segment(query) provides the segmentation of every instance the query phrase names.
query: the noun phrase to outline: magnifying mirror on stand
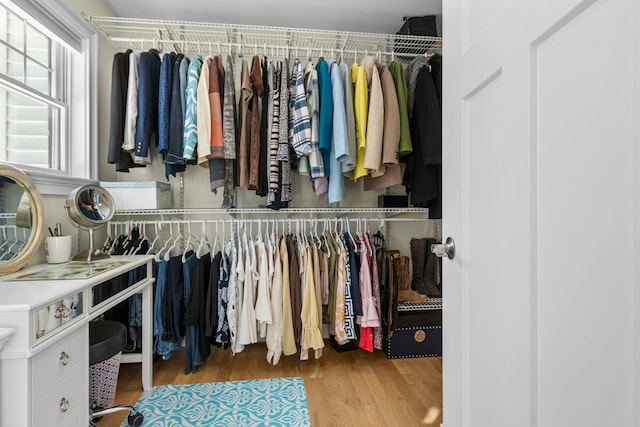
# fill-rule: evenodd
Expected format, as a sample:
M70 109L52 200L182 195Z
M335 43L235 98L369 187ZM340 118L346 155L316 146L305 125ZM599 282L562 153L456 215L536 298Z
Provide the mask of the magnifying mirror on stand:
M103 226L112 219L115 209L115 204L113 198L107 190L97 185L90 184L77 188L71 192L65 203L65 209L67 216L71 222L80 228L88 230L89 234L89 249L80 253L72 259L76 261L85 261L89 262L110 257L110 255L94 247L94 231Z

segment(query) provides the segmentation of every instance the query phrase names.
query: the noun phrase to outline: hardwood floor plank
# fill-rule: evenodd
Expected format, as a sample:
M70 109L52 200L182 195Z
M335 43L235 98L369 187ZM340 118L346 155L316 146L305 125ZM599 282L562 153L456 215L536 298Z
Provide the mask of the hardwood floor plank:
M381 351L370 353L360 350L338 353L327 343L322 358L316 360L312 350L307 361L299 361L299 354L282 358L277 366L270 365L266 359L266 347L262 344L247 346L243 352L233 356L230 350L212 348L212 354L195 373L184 375L184 349L176 350L169 360L157 360L154 364L154 385L197 383L283 377L300 377L304 378L312 426L317 427L344 426L405 427L439 426L442 421L442 358L387 359ZM142 393L140 365L136 364L121 365L115 404L127 404L134 405ZM99 427L119 427L126 413L106 415L97 423Z

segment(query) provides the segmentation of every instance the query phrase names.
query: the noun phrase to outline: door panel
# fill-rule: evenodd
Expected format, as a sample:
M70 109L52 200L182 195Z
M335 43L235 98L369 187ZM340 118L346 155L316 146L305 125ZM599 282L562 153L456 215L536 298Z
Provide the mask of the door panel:
M613 2L596 2L552 34L537 47L538 93L538 197L539 243L538 250L539 390L540 424L545 426L588 425L624 425L629 418L631 378L628 371L633 353L629 315L632 311L632 241L629 237L632 221L632 163L628 160L632 150L631 81L631 63L626 40L630 40L628 17L631 10ZM603 78L603 69L594 58L599 56L599 52L606 52L606 75L613 78ZM616 250L606 249L608 242L619 242ZM607 28L606 34L593 31L596 27ZM593 408L589 411L575 411L576 407ZM621 399L610 399L612 393Z
M632 0L548 1L523 0L492 3L491 12L479 13L465 0L444 1L443 204L443 234L456 238L456 258L443 264L446 286L444 294L444 426L572 426L633 425L639 375L633 375L638 362L638 329L632 326L639 299L634 292L634 284L640 281L634 263L637 258L638 203L633 203L640 189L634 166L634 136L640 135L639 115L638 46L633 44L633 25L640 16Z
M529 307L527 303L528 266L520 257L528 252L528 235L526 226L528 219L526 192L520 191L521 187L527 185L526 174L519 174L520 170L527 170L528 144L519 144L523 133L517 123L522 123L522 109L508 111L494 106L508 106L511 90L519 90L512 67L527 67L527 57L523 60L510 64L465 100L464 111L468 121L465 150L468 154L467 175L468 215L464 221L468 224L468 264L463 280L463 288L468 304L468 316L463 325L466 330L469 352L475 356L469 359L469 376L467 385L471 397L469 415L479 425L492 425L502 417L501 405L508 405L519 415L518 426L528 419L528 370L530 350L526 338L519 331L529 328ZM486 393L493 397L489 402L476 400L472 397Z
M465 9L467 13L464 20L469 23L467 34L465 37L465 45L470 45L481 36L482 32L487 28L499 13L509 2L509 0L484 0L480 2L472 0L465 0Z

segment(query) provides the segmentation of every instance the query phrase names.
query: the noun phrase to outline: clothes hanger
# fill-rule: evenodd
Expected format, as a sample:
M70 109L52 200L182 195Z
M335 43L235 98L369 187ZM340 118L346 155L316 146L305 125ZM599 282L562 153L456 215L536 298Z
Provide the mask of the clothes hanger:
M161 247L156 254L154 258L156 262L160 262L162 259L162 252L164 252L173 238L173 233L172 222L169 222L169 226L170 232L169 230L170 235Z
M159 237L158 221L154 221L155 234L155 238L150 242L149 247L146 253L146 255L148 255L153 251L155 243L156 243Z
M218 220L216 218L215 225L215 233L214 242L213 242L210 255L212 260L214 258L216 253L219 246L218 224Z
M210 252L212 250L211 246L206 235L206 223L203 219L202 221L202 235L200 239L199 244L196 250L196 258L199 259L201 258L203 254L202 251L205 247L206 246Z
M184 247L184 251L181 259L183 264L187 262L187 258L186 256L190 246L192 249L196 249L196 248L192 241L194 238L191 232L191 221L189 220L187 224L188 224L188 232L187 241Z
M107 224L106 231L106 238L104 243L102 246L103 248L103 252L108 253L110 250L113 244L113 238L111 234L111 227L112 223L110 220Z
M136 249L134 253L136 253L141 249L142 245L145 241L148 242L150 241L147 232L146 228L148 224L148 221L141 221L141 238L137 248Z
M133 255L139 246L142 238L142 233L140 230L140 226L139 222L132 222L132 226L129 232L129 247L125 249L124 255ZM138 240L137 244L133 237L133 232L137 229L138 231L138 236L137 240Z
M168 262L171 257L171 254L177 245L178 241L183 238L183 234L179 229L178 234L178 235L175 239L171 245L165 252L164 256L164 260Z
M355 241L355 240L352 235L350 229L349 222L347 218L344 218L346 233L352 244L355 252L359 252L358 246Z
M123 249L124 249L131 240L132 224L132 220L130 220L123 223L124 231L120 234L126 236L120 245Z

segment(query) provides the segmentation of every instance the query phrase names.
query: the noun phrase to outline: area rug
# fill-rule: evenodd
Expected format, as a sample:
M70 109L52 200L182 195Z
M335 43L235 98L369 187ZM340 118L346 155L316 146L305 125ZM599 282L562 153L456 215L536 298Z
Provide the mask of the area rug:
M169 385L157 386L143 393L135 406L144 416L143 426L166 427L219 426L239 427L258 426L311 426L303 378L275 378L269 379L179 385ZM126 417L121 426L127 427Z

